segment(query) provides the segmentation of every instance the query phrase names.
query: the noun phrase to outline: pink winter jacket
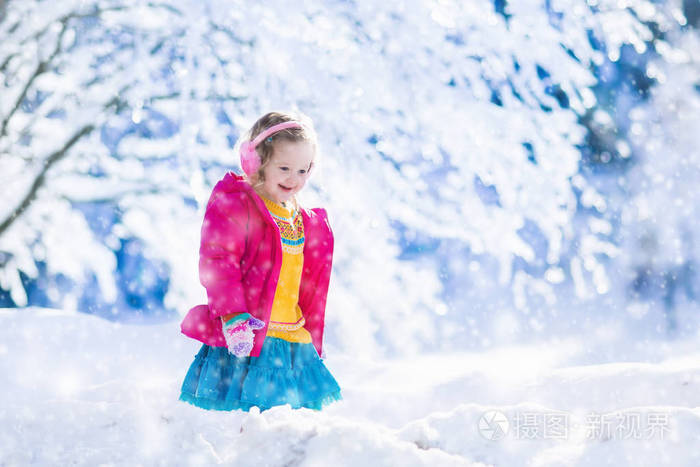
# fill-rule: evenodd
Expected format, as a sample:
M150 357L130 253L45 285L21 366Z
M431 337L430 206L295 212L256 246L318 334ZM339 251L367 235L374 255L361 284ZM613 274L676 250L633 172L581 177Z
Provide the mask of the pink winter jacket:
M279 230L261 198L241 176L229 171L215 186L207 204L201 231L199 278L207 293L208 305L198 305L189 310L181 324L182 333L211 346L226 347L220 316L236 312L246 312L265 322L265 327L256 331L251 356L259 356L267 331L274 297L282 263L282 250ZM311 335L313 344L319 356L323 358L322 347L325 309L333 255L333 235L324 208L307 209L301 209L305 235L303 267L299 297L299 305L305 319L305 327Z

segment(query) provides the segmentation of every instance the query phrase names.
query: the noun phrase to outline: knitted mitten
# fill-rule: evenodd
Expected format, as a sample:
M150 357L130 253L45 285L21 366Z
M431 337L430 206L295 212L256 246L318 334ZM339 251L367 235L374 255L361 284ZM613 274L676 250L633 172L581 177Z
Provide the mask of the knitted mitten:
M264 322L252 316L248 313L242 313L226 321L222 320L222 329L229 353L239 357L244 357L249 355L252 349L254 340L254 335L253 330L261 329L265 326Z

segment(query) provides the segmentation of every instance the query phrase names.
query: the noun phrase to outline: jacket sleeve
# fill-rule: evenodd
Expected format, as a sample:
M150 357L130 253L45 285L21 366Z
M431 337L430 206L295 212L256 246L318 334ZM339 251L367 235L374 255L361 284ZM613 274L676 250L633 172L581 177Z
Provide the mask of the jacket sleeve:
M241 260L245 251L248 222L248 208L245 194L236 192L226 192L216 185L207 204L201 231L199 269L200 283L206 288L210 317L214 319L221 316L247 312L242 283Z
M311 335L313 343L319 356L323 359L323 340L326 303L331 272L334 243L333 233L329 223L326 210L321 208L312 208L313 216L309 219L311 229L306 239L304 251L304 265L300 289L299 302L305 318L305 327Z

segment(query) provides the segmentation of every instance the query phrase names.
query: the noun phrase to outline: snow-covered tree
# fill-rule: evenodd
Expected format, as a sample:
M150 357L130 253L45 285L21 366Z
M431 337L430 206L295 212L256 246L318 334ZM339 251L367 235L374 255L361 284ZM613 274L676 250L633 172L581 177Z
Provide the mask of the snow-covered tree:
M231 127L221 119L220 105L237 99L234 87L225 84L240 79L240 67L226 55L234 54L239 40L225 25L212 23L204 16L193 23L185 5L154 4L136 1L70 2L10 2L1 25L2 48L0 62L4 88L0 112L0 150L5 197L0 224L0 248L4 257L0 286L11 292L13 300L21 306L27 302L19 271L34 277L37 273L35 261L45 261L49 275L63 274L78 285L64 306L75 306L81 286L87 283L89 272L96 275L102 294L109 300L115 298L115 254L121 241L132 236L144 240L148 257L167 261L171 282L166 304L173 308L198 296L191 283L196 281L196 233L193 188L201 178L201 163L226 159ZM98 237L78 208L81 204L102 202L119 209L118 223L113 228L109 219L91 219L108 225L109 231ZM135 287L148 278L137 277L132 278Z
M642 45L650 30L645 18L661 14L650 1L615 2L582 0L498 2L464 1L307 2L293 6L280 0L270 2L109 0L98 2L9 2L0 26L3 97L1 105L0 164L9 200L3 212L0 247L5 259L0 283L20 305L25 302L18 271L36 275L34 261L45 260L51 273L64 273L80 284L89 270L97 275L102 293L114 297L115 249L121 239L133 236L144 240L149 257L167 262L172 280L165 304L183 311L205 295L197 283L196 260L199 223L209 189L227 167L238 166L233 143L261 112L279 108L298 108L314 118L323 148L322 165L303 201L328 205L336 239L334 284L329 301L329 326L340 344L361 354L379 348L418 350L437 344L442 336L462 327L471 310L450 310L440 299L442 285L436 265L427 260L402 260L399 234L409 239L422 236L466 246L475 255L496 260L498 288L514 287L516 306L525 309L528 294L553 298L551 285L571 276L581 297L609 289L601 259L615 248L599 235L601 220L591 216L580 228L571 223L579 205L600 206L601 195L578 173L584 130L579 117L597 103L590 89L597 81L590 67L604 58L589 38L593 30L613 56L624 44ZM105 199L119 208L118 222L99 239L75 206ZM524 226L539 233L545 246L538 252L522 234ZM512 270L515 261L539 266L537 274ZM466 274L461 287L474 287Z

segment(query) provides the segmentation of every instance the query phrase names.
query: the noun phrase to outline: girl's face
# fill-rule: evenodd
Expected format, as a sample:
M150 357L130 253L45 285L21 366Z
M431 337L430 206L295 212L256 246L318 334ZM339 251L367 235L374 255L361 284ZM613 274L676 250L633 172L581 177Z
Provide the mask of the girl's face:
M275 143L272 157L263 170L264 178L263 184L257 188L263 196L278 203L284 203L301 190L306 183L314 156L314 149L310 142L304 141L288 141L282 140Z

